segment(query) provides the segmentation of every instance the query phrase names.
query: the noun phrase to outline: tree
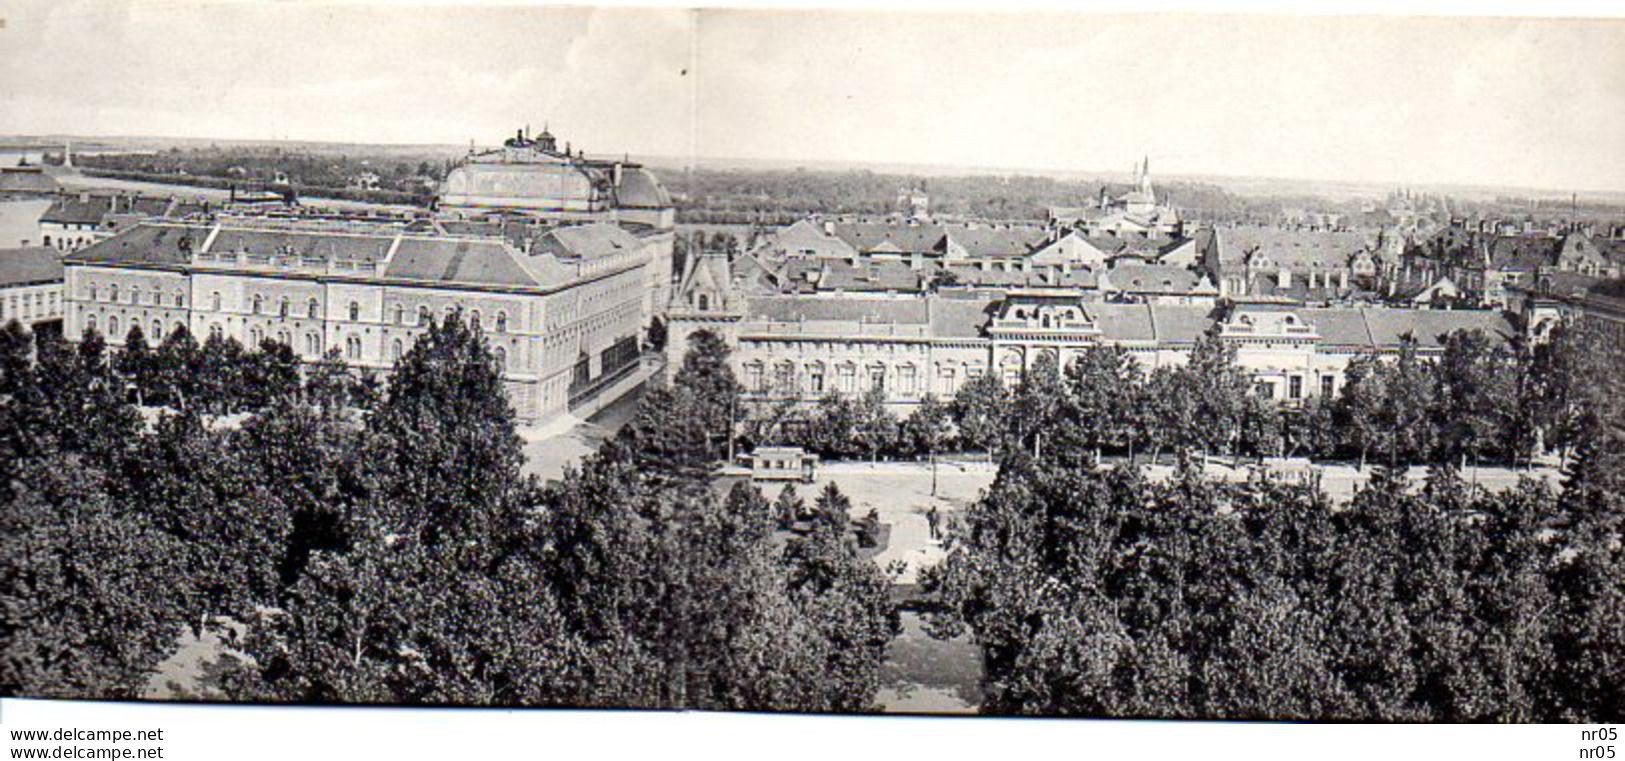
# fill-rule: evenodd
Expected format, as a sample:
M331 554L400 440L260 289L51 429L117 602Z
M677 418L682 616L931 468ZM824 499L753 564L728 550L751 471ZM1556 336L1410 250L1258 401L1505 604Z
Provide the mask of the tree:
M1080 445L1093 450L1094 458L1098 463L1102 449L1130 447L1134 434L1134 406L1142 379L1142 373L1136 360L1120 347L1089 346L1066 369L1066 391L1068 428L1077 432Z
M1001 446L1001 439L1004 428L1003 416L1008 397L1006 390L997 378L989 374L983 374L974 377L957 391L950 408L961 439L967 447L996 454Z
M102 486L107 476L83 456L73 454L54 454L20 464L11 496L0 511L0 693L35 697L137 699L182 630L179 598L186 588L184 562L175 542L138 513L112 498Z
M197 398L202 391L200 383L203 370L203 358L201 349L185 326L179 326L165 337L154 358L153 377L154 386L145 395L144 401L148 404L173 406L185 410L198 403Z
M1176 368L1163 366L1152 370L1134 404L1136 427L1143 435L1151 449L1152 462L1156 463L1165 446L1184 453L1198 444L1197 395L1191 384L1191 375Z
M1464 469L1470 459L1476 461L1483 451L1504 441L1513 430L1510 411L1516 409L1515 384L1517 370L1508 355L1497 349L1482 331L1456 331L1446 337L1442 356L1436 365L1438 402L1434 409L1437 419L1432 422L1439 432L1438 443L1441 457L1459 459Z
M199 411L210 414L231 414L239 409L242 396L245 350L236 339L215 334L210 336L203 346L197 362L197 373L194 377L197 391L195 398Z
M905 440L912 451L926 453L930 459L932 470L932 481L931 494L935 497L937 490L937 454L943 447L952 433L952 423L950 409L936 399L935 395L927 394L916 408L902 423L901 437Z
M519 475L521 452L498 368L481 337L454 316L431 328L400 361L387 395L367 421L364 445L338 450L351 453L345 467L368 473L363 481L340 486L349 508L330 517L341 525L326 531L338 541L323 542L319 522L293 525L304 561L281 566L295 576L274 607L256 616L244 647L258 665L232 683L238 696L281 700L501 704L552 704L593 697L575 680L594 651L564 624L564 612L551 584L536 515L527 508L539 487ZM323 412L285 417L274 426L339 426L343 422ZM273 439L255 426L248 452L259 451ZM333 483L315 467L311 486ZM311 394L331 407L332 395Z
M893 450L897 442L898 428L897 420L885 407L884 391L876 387L860 397L854 410L855 424L853 432L856 440L863 449L867 451L872 461L878 461L880 452Z
M1197 341L1186 364L1179 369L1186 377L1182 390L1194 395L1195 405L1193 420L1201 423L1190 430L1190 443L1205 452L1215 452L1227 447L1236 447L1241 437L1242 418L1248 407L1248 400L1253 394L1253 386L1248 374L1235 364L1235 348L1213 335L1205 335Z
M298 392L300 383L300 360L290 347L280 342L266 341L245 356L241 378L240 401L248 409L263 409L278 400L290 399Z
M1011 440L1017 446L1030 447L1032 457L1042 457L1044 440L1061 427L1062 404L1065 394L1060 381L1060 372L1055 355L1050 352L1040 352L1029 368L1022 374L1020 382L1011 395L1010 414L1006 419Z
M136 393L136 404L141 405L154 386L155 357L149 347L139 324L133 324L125 339L125 343L114 359L114 368Z

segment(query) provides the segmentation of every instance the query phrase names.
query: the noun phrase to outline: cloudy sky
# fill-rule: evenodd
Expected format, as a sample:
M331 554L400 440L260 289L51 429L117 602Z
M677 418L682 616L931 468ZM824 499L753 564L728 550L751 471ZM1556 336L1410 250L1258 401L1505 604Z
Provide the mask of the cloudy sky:
M240 3L0 0L0 133L268 138L406 143L490 143L520 124L542 125L592 152L813 161L826 160L1069 170L1123 170L1144 154L1159 172L1625 191L1625 21L1311 16L1079 15L645 9L589 9Z

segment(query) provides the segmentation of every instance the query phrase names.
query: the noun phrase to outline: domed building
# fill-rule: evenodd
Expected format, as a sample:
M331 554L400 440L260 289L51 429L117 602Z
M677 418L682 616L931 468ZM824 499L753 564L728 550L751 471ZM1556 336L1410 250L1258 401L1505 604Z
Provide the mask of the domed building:
M438 197L438 207L447 215L467 217L500 213L561 220L612 221L646 225L664 231L674 226L674 210L670 196L654 175L640 164L626 160L587 158L582 151L560 150L556 139L546 128L534 138L521 129L498 149L470 153L459 166L449 172Z
M566 144L561 151L556 137L545 128L538 136L520 129L497 149L470 152L463 162L448 173L436 201L441 227L493 224L511 228L516 222L534 237L559 226L602 223L619 226L638 238L651 243L645 314L654 318L668 302L673 270L672 261L675 213L671 197L652 172L631 160L590 158Z

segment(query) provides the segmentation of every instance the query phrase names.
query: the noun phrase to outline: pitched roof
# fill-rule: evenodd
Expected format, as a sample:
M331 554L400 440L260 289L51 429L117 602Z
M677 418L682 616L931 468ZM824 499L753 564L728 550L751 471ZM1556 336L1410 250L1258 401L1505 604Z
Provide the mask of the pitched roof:
M751 297L746 300L745 318L787 322L804 321L835 321L926 325L929 317L926 299L857 297L845 298L822 296L792 296L778 295Z
M199 250L209 235L210 228L200 225L172 223L143 223L66 256L64 260L100 263L187 264L190 260L190 251Z
M483 285L533 286L556 284L549 282L542 282L517 261L519 254L500 239L474 239L407 236L401 238L385 273L386 277L412 280Z
M551 228L536 239L531 249L532 253L549 253L564 259L576 258L593 259L609 256L639 249L643 244L637 237L617 225L605 223L590 224Z
M1105 278L1114 289L1128 292L1170 294L1185 294L1199 291L1217 293L1213 286L1204 282L1203 273L1173 265L1146 264L1140 263L1121 263L1106 271Z
M902 223L843 222L833 224L833 234L856 250L862 252L879 251L909 253L946 253L949 239L973 257L1020 256L1030 252L1033 246L1042 243L1048 233L1040 226L992 227L957 225Z
M901 251L926 253L935 251L943 235L942 229L935 225L918 225L875 223L835 223L832 234L858 251L868 251L887 242Z
M62 187L56 179L37 167L0 167L0 193L27 193L38 194L58 192Z
M1221 262L1226 265L1240 265L1253 252L1261 252L1276 266L1291 269L1335 269L1345 266L1350 256L1366 247L1362 233L1352 231L1290 230L1267 227L1248 226L1216 230Z
M362 262L373 262L383 259L393 243L394 234L340 232L327 230L315 231L230 227L222 225L210 244L209 252L217 254L238 252L256 255L279 255L318 259L332 258Z
M1038 227L1001 227L997 228L952 226L943 228L944 240L938 245L944 251L948 239L969 255L975 257L1025 256L1046 240L1047 231Z
M0 249L0 287L8 287L42 283L59 282L63 281L63 267L59 252L49 247L34 246L30 247Z
M988 298L962 299L932 298L929 303L930 317L930 332L933 337L946 339L961 338L975 338L981 336L983 327L987 324L997 300Z
M1442 346L1442 337L1457 330L1481 330L1493 337L1509 338L1516 333L1509 321L1499 312L1485 311L1361 309L1371 333L1371 339L1379 349L1398 346L1403 335L1410 332L1422 348L1436 348Z
M1531 236L1497 236L1489 243L1491 264L1497 269L1530 271L1555 263L1562 245L1561 239L1542 235Z
M1148 310L1150 317L1152 334L1147 340L1153 338L1160 343L1173 343L1177 344L1194 343L1212 328L1215 320L1216 311L1214 307L1189 305L1167 305L1153 304L1135 305Z

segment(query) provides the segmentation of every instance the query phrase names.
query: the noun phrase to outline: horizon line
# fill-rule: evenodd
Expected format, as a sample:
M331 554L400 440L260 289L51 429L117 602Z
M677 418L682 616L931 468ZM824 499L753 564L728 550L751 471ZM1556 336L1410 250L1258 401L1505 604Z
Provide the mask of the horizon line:
M966 177L988 174L1043 176L1058 180L1076 179L1064 175L1077 175L1099 178L1132 175L1122 170L970 164L903 162L865 159L831 158L772 158L713 155L685 156L663 153L620 152L587 154L591 156L630 155L648 165L650 159L685 164L673 168L684 170L701 167L706 163L749 163L779 165L783 168L806 168L812 165L836 166L846 170L867 168L878 173L906 173L910 169ZM1258 181L1355 186L1375 190L1422 189L1560 194L1572 197L1605 196L1591 199L1625 204L1625 186L1610 189L1596 188L1562 188L1534 185L1489 185L1447 181L1426 181L1378 180L1276 175L1191 172L1169 172L1157 176L1178 181L1209 181L1213 180ZM42 134L0 133L0 151L19 149L5 141L34 140L45 144L29 148L49 148L51 142L86 140L90 141L207 142L249 144L285 144L401 148L441 148L458 151L467 150L462 144L446 142L365 142L346 140L291 138L191 137L175 135L97 135L50 133ZM481 145L476 142L475 148L489 149L500 145Z

